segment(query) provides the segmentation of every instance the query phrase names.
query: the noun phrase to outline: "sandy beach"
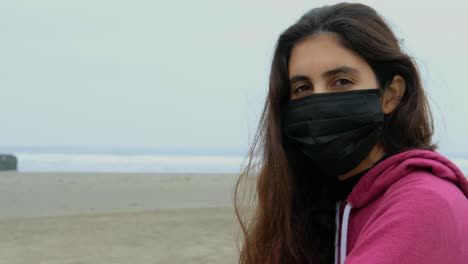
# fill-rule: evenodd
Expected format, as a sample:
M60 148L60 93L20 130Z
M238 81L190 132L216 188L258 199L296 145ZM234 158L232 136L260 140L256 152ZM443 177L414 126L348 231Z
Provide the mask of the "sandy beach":
M233 263L237 263L237 252L235 238L236 223L232 207L232 192L236 175L171 174L47 173L9 173L0 173L0 263L62 263L66 264L91 263Z

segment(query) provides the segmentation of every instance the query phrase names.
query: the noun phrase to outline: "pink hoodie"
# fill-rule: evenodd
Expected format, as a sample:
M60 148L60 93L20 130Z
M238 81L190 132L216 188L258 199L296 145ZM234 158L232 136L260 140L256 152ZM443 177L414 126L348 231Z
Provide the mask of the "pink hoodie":
M468 181L460 170L450 161L436 152L417 150L411 150L390 157L376 165L361 178L345 201L337 202L337 215L336 220L337 230L335 238L335 263L358 264L441 264L468 264Z

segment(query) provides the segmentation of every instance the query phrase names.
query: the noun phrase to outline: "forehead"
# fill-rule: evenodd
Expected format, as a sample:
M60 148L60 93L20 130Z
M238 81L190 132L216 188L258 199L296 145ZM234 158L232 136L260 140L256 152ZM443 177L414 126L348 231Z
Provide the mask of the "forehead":
M289 78L295 75L300 75L315 76L318 78L320 74L326 71L343 65L365 71L370 69L370 66L358 55L352 51L344 47L340 44L337 36L332 33L319 33L319 34L306 38L297 43L292 49L290 58L288 64L289 74Z

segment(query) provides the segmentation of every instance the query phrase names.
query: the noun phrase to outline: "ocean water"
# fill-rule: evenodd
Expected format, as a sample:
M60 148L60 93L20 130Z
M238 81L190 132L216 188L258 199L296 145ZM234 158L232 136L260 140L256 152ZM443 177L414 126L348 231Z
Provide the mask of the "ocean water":
M245 154L238 150L181 150L173 149L167 150L133 149L89 148L50 148L0 147L0 153L10 153L15 155L18 159L18 170L24 172L141 172L170 173L239 173L245 158ZM466 155L441 153L457 164L466 175L468 175L468 158Z
M193 156L185 155L181 156L169 155L133 155L129 156L123 155L97 154L66 154L62 153L50 154L38 154L18 153L19 167L19 171L61 171L84 172L150 172L173 173L235 173L239 172L243 157L215 156Z
M18 159L18 170L22 172L139 172L176 173L239 173L245 157L238 151L212 151L198 150L156 150L142 149L76 148L3 148L0 147L0 153L10 153L15 155Z

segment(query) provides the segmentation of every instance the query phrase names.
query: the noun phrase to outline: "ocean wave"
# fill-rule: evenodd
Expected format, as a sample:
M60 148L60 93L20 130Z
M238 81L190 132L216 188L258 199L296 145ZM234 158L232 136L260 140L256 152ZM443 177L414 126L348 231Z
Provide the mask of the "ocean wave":
M172 173L239 173L244 157L239 156L220 156L162 155L119 155L97 154L52 154L48 153L42 154L18 153L19 171L30 172L56 171L61 172L65 171L78 172L149 172Z
M101 154L80 154L58 153L17 153L19 170L26 172L133 172L181 173L239 173L241 169L245 157L240 156L200 155L123 155ZM468 171L468 159L455 158L451 160L466 174Z

